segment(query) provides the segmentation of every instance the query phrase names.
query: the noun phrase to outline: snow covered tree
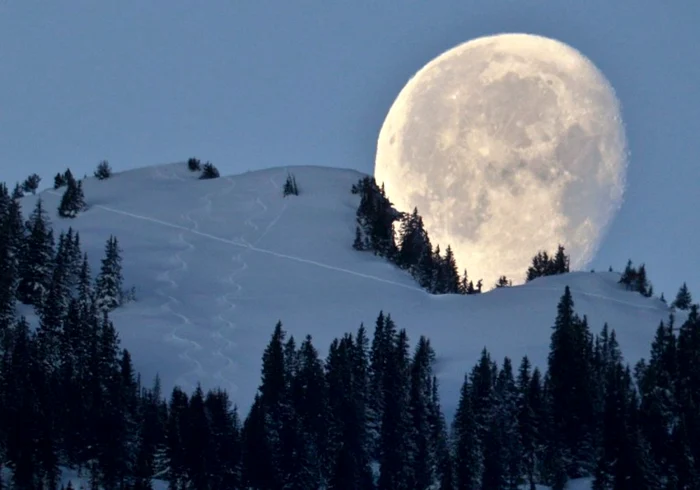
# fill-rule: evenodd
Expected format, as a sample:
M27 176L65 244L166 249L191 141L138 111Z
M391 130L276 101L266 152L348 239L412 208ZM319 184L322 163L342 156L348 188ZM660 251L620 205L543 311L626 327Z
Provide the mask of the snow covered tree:
M106 180L112 176L112 170L107 160L102 160L98 165L94 172L94 176L99 180Z
M122 274L122 264L121 251L116 237L110 236L106 244L104 257L102 261L101 269L96 281L95 299L97 308L104 311L110 311L116 308L121 304L123 279Z
M548 363L548 371L550 386L553 429L561 436L562 452L569 478L577 478L589 474L592 468L594 453L594 403L592 354L591 350L592 340L585 316L582 320L574 311L574 302L568 285L557 307L558 312L552 335Z
M17 200L21 199L23 198L25 194L23 190L21 185L17 182L12 192L12 199Z
M20 278L17 291L18 299L24 303L39 307L48 293L53 273L54 243L53 233L48 215L44 209L42 200L39 199L26 225L27 231L27 236L20 262Z
M478 426L472 400L472 388L466 375L462 386L459 400L452 427L452 447L454 462L454 477L456 489L465 490L476 489L480 487L483 468L483 456L479 434Z
M217 168L210 162L206 162L202 168L202 172L199 178L204 180L208 179L212 179L219 178L220 174Z
M69 170L66 171L66 189L62 197L58 210L59 215L64 218L75 218L78 214L80 212L86 209L86 205L81 182L75 180Z
M418 342L410 367L410 398L409 402L411 427L410 428L410 443L412 466L413 466L411 488L429 488L436 482L438 458L436 452L436 442L431 425L433 423L431 410L432 396L432 383L433 379L432 370L435 355L428 339L421 337Z
M287 174L287 178L283 187L283 198L290 195L294 195L299 196L299 191L294 174Z
M22 184L22 190L26 193L30 193L34 195L38 189L39 185L41 181L41 177L38 174L34 173L29 175Z
M633 267L631 259L629 260L621 277L619 283L626 285L627 289L638 292L644 296L651 297L653 293L653 288L647 277L646 269L644 264L642 264L637 268Z
M201 161L198 159L193 157L188 159L187 163L188 169L192 172L194 172L201 171L202 167L201 165Z
M55 175L54 180L53 189L56 190L66 185L66 180L64 174L63 174L59 172Z
M14 321L15 311L15 301L17 297L17 287L20 277L20 260L23 254L26 230L23 221L20 201L11 199L6 185L0 185L0 346L5 335Z
M689 309L692 303L692 298L691 294L688 289L687 284L684 282L681 287L680 287L675 299L671 305L676 308L681 310L685 310Z

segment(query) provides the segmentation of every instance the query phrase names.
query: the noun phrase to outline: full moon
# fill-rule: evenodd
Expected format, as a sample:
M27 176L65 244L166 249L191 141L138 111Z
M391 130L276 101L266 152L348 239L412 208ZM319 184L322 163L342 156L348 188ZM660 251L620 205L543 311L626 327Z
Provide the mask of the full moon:
M483 279L485 288L491 288L499 277L505 275L515 283L523 282L532 258L540 249L553 253L559 243L566 247L572 270L584 268L590 261L623 199L627 161L626 138L616 94L600 71L578 51L558 41L530 34L502 34L474 39L445 52L424 66L403 88L390 109L379 134L374 175L398 210L410 212L416 206L423 219L433 245L451 246L461 269L466 268L470 279Z

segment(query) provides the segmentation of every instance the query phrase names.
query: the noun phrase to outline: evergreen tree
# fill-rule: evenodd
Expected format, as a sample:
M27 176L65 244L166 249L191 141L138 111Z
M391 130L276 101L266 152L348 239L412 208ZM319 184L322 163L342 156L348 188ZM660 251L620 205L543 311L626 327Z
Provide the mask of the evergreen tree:
M565 253L565 249L562 245L558 245L557 251L553 259L552 267L554 274L559 274L568 273L569 271L570 258Z
M107 160L102 160L98 165L94 172L94 176L99 180L106 180L112 176L112 170Z
M27 236L19 266L20 270L20 278L17 290L18 299L24 303L40 307L49 290L52 278L54 250L54 241L50 221L43 207L43 202L39 198L27 224Z
M468 377L466 375L461 389L460 397L452 428L452 443L454 463L454 473L455 489L460 490L475 490L480 487L483 468L483 457L481 449L481 442L479 438L478 423L473 409L472 394L473 389L469 383Z
M355 233L355 239L353 243L353 248L356 250L360 251L365 250L365 248L361 230L359 226L356 226Z
M36 194L38 188L41 181L41 177L38 174L34 173L29 176L26 179L22 184L22 190L26 193Z
M399 490L409 488L412 477L412 462L410 458L410 441L408 437L410 428L409 395L409 369L408 340L405 330L401 330L393 340L385 373L383 387L384 409L381 427L380 442L380 472L378 482L378 490Z
M58 173L54 176L54 180L53 189L56 190L66 185L66 180L64 176L64 174Z
M219 178L220 174L217 168L210 162L206 162L202 168L202 172L199 179L212 179Z
M58 210L59 216L66 218L74 218L82 211L86 210L86 205L81 181L76 181L73 177L69 170L67 170L65 175L66 183L66 189L62 197Z
M301 346L299 353L299 370L293 382L292 392L294 408L300 426L300 430L306 440L304 451L306 459L305 463L306 479L309 488L316 488L321 485L325 475L324 471L326 462L328 430L327 423L328 408L327 391L324 369L310 336L307 336Z
M672 305L674 307L681 310L685 310L689 309L692 303L692 297L685 282L684 282L680 288Z
M206 415L209 422L210 444L203 453L207 456L207 461L210 477L210 489L223 490L230 488L240 488L242 484L241 459L240 424L236 408L232 408L227 394L220 390L208 392L204 401Z
M569 273L569 268L570 258L566 254L563 246L559 245L556 253L554 257L550 257L546 251L541 251L533 257L532 264L528 269L526 279L528 282L536 278L545 276Z
M512 286L512 281L508 280L506 276L504 275L505 276L500 276L498 280L495 285L496 288L508 287Z
M410 403L409 407L411 424L410 431L410 439L411 458L413 462L413 480L410 484L411 488L428 488L436 481L437 460L435 435L431 426L434 422L431 404L433 395L432 388L432 366L435 356L429 341L424 337L420 337L410 367Z
M263 404L261 395L257 394L242 429L242 460L244 488L266 489L276 489L281 488L281 482L280 469L275 464L271 437L266 422L267 417Z
M292 174L288 174L287 178L283 187L283 198L290 195L294 195L299 196L299 190L295 178Z
M13 471L12 480L15 489L31 489L36 488L41 469L37 447L40 427L38 423L41 419L39 400L40 388L33 384L38 379L35 375L39 370L35 361L35 346L28 322L21 316L14 327L13 343L9 354L3 357L2 373L4 402L1 408L5 434L5 455L9 468Z
M193 157L188 159L187 164L189 170L193 172L201 171L202 170L201 161L198 159Z
M552 335L548 363L551 395L553 428L561 439L562 453L566 466L567 473L570 478L577 478L591 473L593 461L594 402L591 341L586 319L581 319L574 313L574 303L568 285L558 305L558 312Z
M102 261L101 269L96 282L96 306L103 311L110 311L116 308L121 304L123 277L122 278L121 250L116 237L110 236L106 244L105 251L105 255Z
M539 384L539 372L532 373L530 360L525 356L520 364L517 381L517 417L520 443L522 450L522 475L530 490L534 490L536 482L540 480L539 469L539 462L541 446L540 434L541 414L541 388Z
M445 257L442 262L444 283L444 291L449 294L455 294L459 292L459 275L454 255L450 246L448 245L445 253Z
M22 199L25 195L21 185L18 183L16 183L14 188L12 192L12 198L13 200L17 200Z
M360 227L366 243L365 249L370 249L377 255L383 256L393 261L398 251L395 241L393 224L401 215L393 206L387 197L383 188L378 186L374 178L366 177L358 182L354 187L361 196L360 204L356 213L357 223Z
M4 344L4 340L14 321L15 313L15 302L17 298L17 289L20 278L20 260L23 255L23 248L25 241L25 229L22 220L20 202L11 199L6 186L2 185L0 189L0 346Z
M166 456L168 464L167 480L169 484L169 489L174 490L178 490L184 488L187 483L187 462L184 444L186 440L187 427L186 422L186 418L189 406L189 398L179 387L174 388L170 398L166 434Z
M399 236L399 251L397 257L397 264L402 268L410 270L414 276L417 274L418 265L422 256L430 245L430 241L427 233L425 230L422 218L415 207L412 213L402 215Z

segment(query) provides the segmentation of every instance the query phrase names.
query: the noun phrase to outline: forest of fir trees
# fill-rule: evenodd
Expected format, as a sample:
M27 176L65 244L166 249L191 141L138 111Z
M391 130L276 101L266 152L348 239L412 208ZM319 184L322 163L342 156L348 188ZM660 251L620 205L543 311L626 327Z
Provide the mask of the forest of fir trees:
M408 335L387 315L380 312L371 334L363 327L332 342L323 360L308 336L299 345L278 323L263 354L261 384L250 409L243 418L222 390L185 392L176 386L166 400L158 379L144 387L108 316L130 296L122 292L121 253L116 238L109 237L99 273L93 278L78 235L70 229L56 239L41 199L24 222L19 199L0 185L0 462L10 470L10 480L1 483L15 489L58 489L62 467L77 470L93 489L150 489L154 479L164 480L172 490L207 490L242 489L511 490L545 484L561 490L570 478L592 476L595 490L700 489L700 314L684 284L672 305L688 314L679 327L673 316L659 325L648 358L631 367L624 362L614 331L605 325L597 336L591 333L586 317L577 316L568 286L560 300L552 327L550 351L544 373L523 357L516 368L508 357L498 364L485 348L477 364L466 374L453 420L445 421L433 368L436 357L427 338L421 336L411 350ZM649 287L631 263L623 277L631 289ZM39 319L35 326L18 314L17 303L33 307Z

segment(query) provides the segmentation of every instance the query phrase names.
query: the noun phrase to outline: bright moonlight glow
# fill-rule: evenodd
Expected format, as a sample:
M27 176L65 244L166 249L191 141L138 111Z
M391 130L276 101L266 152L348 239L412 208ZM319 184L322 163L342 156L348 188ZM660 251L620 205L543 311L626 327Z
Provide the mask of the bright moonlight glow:
M461 268L467 267L471 279L483 278L486 287L491 287L500 275L506 275L515 282L521 282L533 256L540 250L554 251L561 242L570 254L572 270L587 266L623 199L626 165L626 143L618 102L608 82L590 61L574 49L558 41L528 34L504 34L476 39L449 50L426 65L405 86L390 109L378 138L375 173L378 183L384 182L388 196L399 210L410 211L417 206L434 244L451 245Z

